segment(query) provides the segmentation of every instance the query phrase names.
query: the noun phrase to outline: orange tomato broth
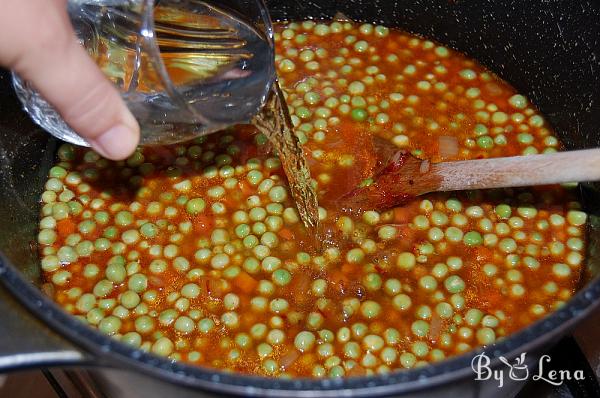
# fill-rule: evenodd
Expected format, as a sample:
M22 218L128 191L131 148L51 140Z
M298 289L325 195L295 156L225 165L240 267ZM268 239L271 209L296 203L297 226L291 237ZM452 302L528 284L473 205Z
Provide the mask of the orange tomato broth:
M381 27L340 22L312 22L276 24L277 70L316 184L323 216L324 252L314 252L289 195L279 198L269 185L287 188L285 176L266 139L249 126L240 126L180 145L142 148L126 162L108 162L86 149L62 146L54 174L65 186L43 198L44 226L55 232L56 240L40 244L41 259L47 258L46 290L68 311L114 337L145 350L199 365L245 373L286 377L333 377L366 375L419 366L455 355L504 337L545 316L573 296L581 276L585 218L573 193L562 186L428 194L390 212L345 214L338 199L370 177L380 164L371 137L381 137L396 147L433 161L506 156L557 150L560 145L538 111L505 82L465 56L424 39ZM235 210L249 213L254 204L256 220L246 222L258 241L271 231L259 253L236 234ZM138 293L139 304L127 309L122 302L133 274L147 274L147 287ZM58 251L68 243L76 253L82 240L95 243L92 252L70 261L61 261ZM66 196L70 214L51 227L56 204L66 189L76 194ZM110 282L105 272L109 262L124 262L125 279ZM455 136L458 148L453 155L440 156L440 137ZM189 214L184 203L193 198L203 198L206 207L198 214ZM274 268L287 270L291 281L281 286L274 283ZM116 213L128 211L134 222L114 228ZM138 233L146 222L157 226L157 236L148 238ZM196 284L197 297L185 298L181 292L185 284ZM111 291L96 298L94 287L105 279ZM138 230L137 241L125 244L122 232ZM152 273L150 264L158 259L167 263L164 271ZM258 186L251 183L250 170L261 170L262 180ZM140 331L135 320L143 316L153 329ZM102 252L95 245L106 234L111 246ZM94 277L84 272L87 264L95 264L100 271ZM80 232L81 221L94 220L95 228ZM171 308L177 313L162 324L160 314ZM94 218L103 210L110 218L104 226ZM177 257L185 258L190 266L174 266ZM164 250L168 244L176 245L176 257ZM148 214L149 203L156 201L159 211ZM178 318L193 331L177 330ZM203 248L211 252L207 258L197 252ZM278 261L260 259L266 253Z

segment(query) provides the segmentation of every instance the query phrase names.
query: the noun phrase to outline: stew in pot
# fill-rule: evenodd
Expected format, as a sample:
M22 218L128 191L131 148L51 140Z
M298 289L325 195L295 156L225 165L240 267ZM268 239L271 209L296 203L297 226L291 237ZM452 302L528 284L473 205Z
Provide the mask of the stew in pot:
M240 126L181 145L141 148L125 162L111 162L86 149L63 145L46 183L38 238L46 292L68 311L97 329L135 347L177 360L232 371L280 377L334 377L366 375L422 365L493 343L559 307L575 293L582 270L586 216L568 186L430 194L383 213L367 207L349 209L341 198L358 187L365 186L391 153L402 149L432 161L518 155L557 151L561 148L550 127L525 97L473 60L428 40L372 24L304 21L277 25L277 68L298 137L307 156L319 197L323 247L316 252L293 204L280 163L265 137L249 126Z

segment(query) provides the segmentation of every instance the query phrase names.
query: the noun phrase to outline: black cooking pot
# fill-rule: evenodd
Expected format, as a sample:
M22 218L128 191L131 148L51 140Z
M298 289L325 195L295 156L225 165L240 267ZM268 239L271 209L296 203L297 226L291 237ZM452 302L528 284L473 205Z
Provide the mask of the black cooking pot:
M7 290L0 293L0 370L53 365L94 366L100 377L108 375L117 383L111 391L133 396L212 396L216 394L320 397L408 395L412 396L485 395L487 387L496 390L496 384L475 382L470 360L482 349L432 365L382 376L333 380L278 380L233 374L177 363L133 349L97 332L63 311L38 290L40 274L35 241L39 210L39 198L58 143L30 122L13 95L7 73L1 73L0 80L0 220L4 220L0 233L0 279ZM524 93L546 116L567 149L600 146L600 4L597 0L578 1L568 0L506 1L444 0L280 1L270 3L273 19L331 18L338 10L354 20L375 22L413 32L459 50L480 61ZM595 307L600 296L599 265L600 222L592 213L588 233L588 249L584 283L581 290L560 310L485 349L492 358L492 366L499 366L497 358L502 355L510 360L525 351L532 359L555 342ZM580 184L582 199L587 211L594 213L600 201L595 185ZM505 386L506 396L514 386Z

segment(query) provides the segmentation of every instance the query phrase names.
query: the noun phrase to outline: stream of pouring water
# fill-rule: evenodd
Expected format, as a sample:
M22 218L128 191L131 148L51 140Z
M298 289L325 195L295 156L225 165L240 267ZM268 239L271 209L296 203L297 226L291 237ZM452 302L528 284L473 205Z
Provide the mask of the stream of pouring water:
M291 193L303 223L316 243L320 241L319 237L320 233L317 194L311 182L310 171L302 148L293 130L293 126L283 93L277 81L275 81L272 92L263 110L253 118L252 123L262 133L267 137L277 152L288 180Z

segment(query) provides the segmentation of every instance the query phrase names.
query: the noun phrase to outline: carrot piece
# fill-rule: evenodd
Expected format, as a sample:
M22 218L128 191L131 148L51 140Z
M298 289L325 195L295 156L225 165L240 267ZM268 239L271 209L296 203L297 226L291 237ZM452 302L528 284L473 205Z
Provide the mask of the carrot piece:
M200 214L193 217L192 221L193 225L194 231L198 233L207 233L211 231L214 223L214 221L211 217L204 215Z
M253 191L250 185L249 184L242 181L238 183L240 190L244 195L244 196L248 196L253 193L251 192Z
M351 368L350 368L346 374L346 376L353 377L358 377L366 375L366 370L361 365L357 364L356 365Z
M347 276L350 272L344 272L344 268L343 266L341 270L336 270L330 273L329 272L328 278L331 282L332 284L337 285L341 285L348 282L349 280Z
M431 343L436 343L439 338L443 328L444 324L444 322L440 316L436 314L433 315L431 322L431 326L429 332L429 339L433 342Z
M482 263L486 262L490 262L493 261L493 257L494 253L492 249L491 249L487 247L479 246L475 248L475 254L477 261Z
M295 236L294 235L294 234L290 229L286 228L282 228L278 233L280 237L281 237L286 240L293 240Z
M343 275L349 275L354 273L358 271L359 267L357 265L349 263L344 263L341 268L341 273L342 271Z
M58 220L57 227L58 234L63 236L68 235L74 233L76 228L75 223L71 220L67 218L59 221Z
M344 267L341 269L335 270L329 273L327 278L331 283L337 293L344 294L348 287L350 282L348 275L352 274L344 272Z
M404 224L402 225L397 225L396 227L398 234L398 238L402 239L405 241L410 241L414 238L415 234L415 231L411 228L409 224Z
M151 275L148 279L150 283L151 286L155 287L160 288L165 286L165 280L159 276Z
M309 290L312 279L309 273L303 272L299 272L294 275L290 283L289 288L292 293L292 297L297 305L305 305L311 300L311 296L306 292Z
M221 281L213 278L208 279L208 290L209 294L213 297L222 297L224 294L224 290Z
M395 208L394 209L394 221L401 224L403 223L407 223L411 221L414 213L413 213L412 209L408 206L400 206Z
M247 294L252 293L258 284L258 283L254 278L245 271L241 271L234 279L234 285L238 287L241 291Z

